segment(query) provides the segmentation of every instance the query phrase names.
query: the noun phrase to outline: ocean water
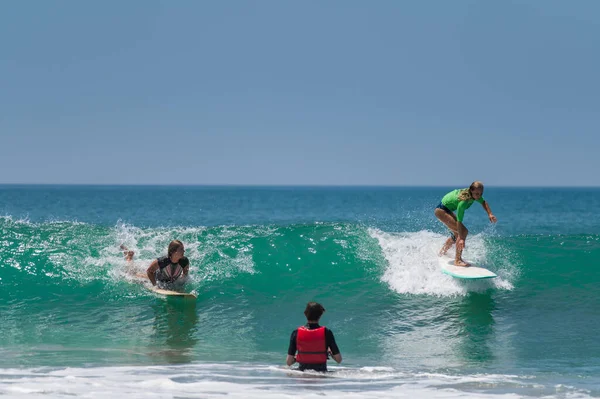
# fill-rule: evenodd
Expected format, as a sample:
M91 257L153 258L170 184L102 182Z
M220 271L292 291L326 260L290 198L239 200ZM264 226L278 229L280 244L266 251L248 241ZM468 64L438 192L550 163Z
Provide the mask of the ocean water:
M482 207L475 203L466 213L465 222L470 231L464 256L496 272L499 278L481 281L460 281L440 273L435 253L448 235L432 211L450 187L412 188L238 187L13 186L0 186L0 397L111 398L123 395L133 398L307 398L468 397L495 398L600 398L600 210L600 188L486 188L484 195L499 221L491 226ZM320 322L333 330L344 359L340 365L330 362L328 374L302 373L284 366L291 330L304 323L303 306L313 299L328 309ZM144 271L153 259L164 254L171 239L183 240L191 265L187 290L198 293L197 300L166 299L155 295L130 276L130 271ZM118 247L123 243L136 252L133 264L126 264Z

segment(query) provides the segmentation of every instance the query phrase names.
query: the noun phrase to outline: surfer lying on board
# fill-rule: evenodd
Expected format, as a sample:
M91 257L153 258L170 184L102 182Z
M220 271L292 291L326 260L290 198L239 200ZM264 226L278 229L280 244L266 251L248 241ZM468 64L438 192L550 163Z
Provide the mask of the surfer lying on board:
M434 212L436 217L450 229L451 233L451 237L447 239L439 253L440 257L444 255L455 242L456 244L455 266L469 266L469 264L462 260L462 253L465 246L465 241L468 234L468 229L463 225L464 212L471 206L474 201L480 202L488 215L490 222L494 223L498 221L493 214L488 204L483 197L483 192L484 188L483 183L479 181L474 181L468 189L460 189L454 190L444 196Z
M324 307L320 304L315 302L309 302L306 307L304 313L307 320L307 324L296 329L292 332L286 362L289 367L297 361L299 364L299 370L302 371L306 370L327 371L327 360L330 354L337 363L341 363L342 357L331 330L323 326L319 326L319 320L321 316L325 311Z
M172 284L181 281L183 281L188 274L189 268L189 261L184 255L185 251L183 243L178 240L172 240L168 247L168 255L157 259L153 261L147 270L147 275L152 284L156 287L157 281L164 284Z

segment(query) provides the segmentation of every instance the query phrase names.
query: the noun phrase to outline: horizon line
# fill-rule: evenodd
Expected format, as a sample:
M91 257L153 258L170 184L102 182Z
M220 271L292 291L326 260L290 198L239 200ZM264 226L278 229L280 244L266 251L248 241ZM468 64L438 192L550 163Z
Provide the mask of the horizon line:
M428 185L424 184L414 185L391 185L383 184L379 185L373 184L231 184L227 183L219 184L210 184L198 183L196 184L162 183L65 183L0 183L0 187L7 186L71 186L94 187L193 187L248 188L436 188L459 187L455 184L441 185ZM486 184L485 187L512 188L600 188L600 185L534 185L530 184L524 185L496 185Z

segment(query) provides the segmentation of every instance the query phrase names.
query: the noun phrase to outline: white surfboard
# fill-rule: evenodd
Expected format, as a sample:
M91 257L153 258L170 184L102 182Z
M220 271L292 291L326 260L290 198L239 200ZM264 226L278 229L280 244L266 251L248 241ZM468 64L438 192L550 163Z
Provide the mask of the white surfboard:
M463 279L481 279L494 278L498 276L491 271L485 268L479 266L467 260L464 260L471 265L470 266L464 267L454 265L454 260L446 256L442 256L438 258L439 262L442 272L453 277Z
M134 277L144 280L143 285L149 290L160 295L169 296L175 296L187 298L197 298L197 294L193 293L180 292L171 290L167 290L159 288L150 284L149 285L149 280L146 274L142 273L136 273Z
M149 285L145 285L149 290L158 294L166 296L175 296L187 298L197 298L197 295L195 293L191 293L181 292L169 290L161 289L154 286Z

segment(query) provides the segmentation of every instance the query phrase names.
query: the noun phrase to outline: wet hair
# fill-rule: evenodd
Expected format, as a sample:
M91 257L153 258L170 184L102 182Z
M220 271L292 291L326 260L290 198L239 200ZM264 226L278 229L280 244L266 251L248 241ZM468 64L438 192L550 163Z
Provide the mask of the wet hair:
M179 240L175 240L171 241L168 247L168 257L170 258L172 254L176 252L184 246L182 242Z
M468 189L464 189L459 193L458 198L460 201L464 201L473 199L472 194L472 190L480 188L483 194L484 184L480 181L474 181L470 186Z
M309 302L306 307L304 313L308 321L318 321L322 315L325 311L325 308L320 304L316 302Z

